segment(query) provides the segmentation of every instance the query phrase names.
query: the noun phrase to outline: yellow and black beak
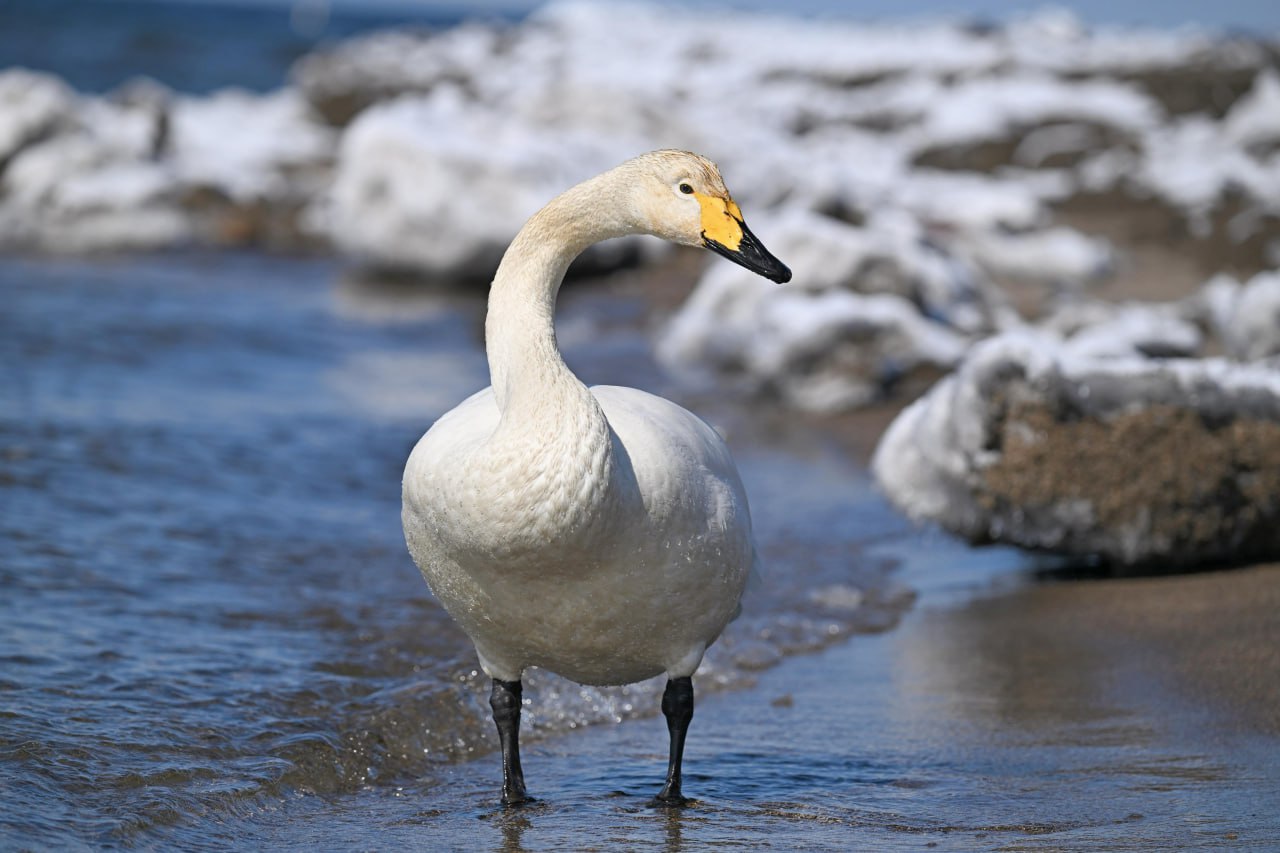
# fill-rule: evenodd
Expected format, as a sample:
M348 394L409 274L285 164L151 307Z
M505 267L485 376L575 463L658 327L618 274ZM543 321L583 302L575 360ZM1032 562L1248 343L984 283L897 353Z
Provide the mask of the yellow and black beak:
M704 246L738 264L777 283L786 283L793 277L790 269L766 249L746 226L739 208L732 200L698 193L697 197L702 207L702 237Z

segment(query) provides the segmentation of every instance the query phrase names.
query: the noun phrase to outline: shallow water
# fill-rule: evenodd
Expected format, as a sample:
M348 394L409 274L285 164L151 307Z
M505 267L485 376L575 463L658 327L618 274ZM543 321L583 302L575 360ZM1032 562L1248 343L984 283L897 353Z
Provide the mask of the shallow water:
M1270 802L1280 801L1275 741L1234 731L1143 677L1143 669L1016 622L1032 567L1010 550L972 550L940 535L914 532L875 495L866 472L826 430L755 404L705 395L693 405L725 431L744 475L769 570L763 590L707 657L689 749L686 790L699 800L683 813L649 807L665 764L657 682L616 690L585 689L534 671L526 681L526 770L537 805L507 812L495 807L497 770L484 686L468 644L433 602L404 549L398 522L402 460L431 420L487 380L480 340L483 295L361 283L330 262L221 254L93 263L2 263L0 271L0 753L0 839L5 847L357 848L534 849L699 848L708 843L795 848L1158 849L1174 846L1262 849L1280 839ZM632 384L681 397L652 362L647 331L652 319L633 286L570 284L562 295L559 330L569 363L588 381Z
M452 761L492 747L484 685L468 643L434 603L404 550L399 525L399 476L407 452L430 421L487 380L480 340L483 296L362 284L325 262L220 256L103 263L7 263L0 268L0 359L6 367L0 398L0 485L4 503L0 651L4 708L0 744L8 829L35 843L138 841L161 828L188 843L203 836L204 825L271 808L283 797L337 796L438 779ZM709 656L699 681L701 692L742 687L783 658L891 624L911 596L891 580L892 558L863 555L867 543L905 529L870 492L865 473L802 432L752 436L748 410L727 405L716 416L732 433L756 505L763 551L784 568ZM632 383L663 391L643 333L644 305L579 287L565 296L561 328L568 359L587 379ZM583 689L535 671L528 679L528 739L654 712L659 683L614 690Z

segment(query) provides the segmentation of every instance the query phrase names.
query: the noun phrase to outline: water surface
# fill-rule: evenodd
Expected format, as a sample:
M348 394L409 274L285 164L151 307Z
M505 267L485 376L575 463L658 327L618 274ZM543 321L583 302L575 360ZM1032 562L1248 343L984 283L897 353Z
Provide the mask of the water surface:
M714 393L686 394L653 364L644 275L566 286L558 325L567 360L587 381L632 384L685 400L724 431L743 471L768 569L765 585L706 659L687 758L692 808L674 812L649 805L665 767L666 731L656 712L660 681L617 690L584 689L535 670L526 681L526 771L537 805L510 811L496 807L498 771L484 682L468 643L433 601L405 552L399 527L399 475L410 448L433 418L488 381L481 345L483 294L363 282L329 261L238 255L186 255L122 261L0 263L0 784L0 847L33 849L124 846L202 848L699 849L708 844L785 849L1263 849L1279 843L1280 757L1275 737L1177 689L1160 650L1097 622L1071 582L1037 580L1036 565L1008 549L975 550L905 523L886 506L836 428Z

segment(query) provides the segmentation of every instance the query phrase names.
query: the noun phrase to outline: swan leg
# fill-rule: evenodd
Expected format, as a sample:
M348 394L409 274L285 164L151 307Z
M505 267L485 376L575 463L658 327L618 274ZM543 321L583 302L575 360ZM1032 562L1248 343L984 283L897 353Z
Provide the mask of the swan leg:
M681 773L683 752L688 728L694 712L694 693L691 677L686 676L668 680L662 699L661 708L666 719L670 738L669 761L665 784L657 797L658 802L671 805L684 805L688 801L681 795Z
M514 805L528 801L519 753L519 733L522 686L521 680L507 681L493 678L490 702L493 718L497 728L501 747L503 768L503 788L501 801L505 805Z

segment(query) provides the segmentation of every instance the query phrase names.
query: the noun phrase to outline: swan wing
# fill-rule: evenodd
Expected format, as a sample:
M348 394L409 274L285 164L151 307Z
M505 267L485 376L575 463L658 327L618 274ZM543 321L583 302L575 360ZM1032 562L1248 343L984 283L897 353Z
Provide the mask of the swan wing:
M747 496L729 449L718 433L702 419L669 400L633 388L595 385L591 389L628 456L647 511L658 527L675 536L698 536L707 533L719 534L744 546L749 569L755 558Z

